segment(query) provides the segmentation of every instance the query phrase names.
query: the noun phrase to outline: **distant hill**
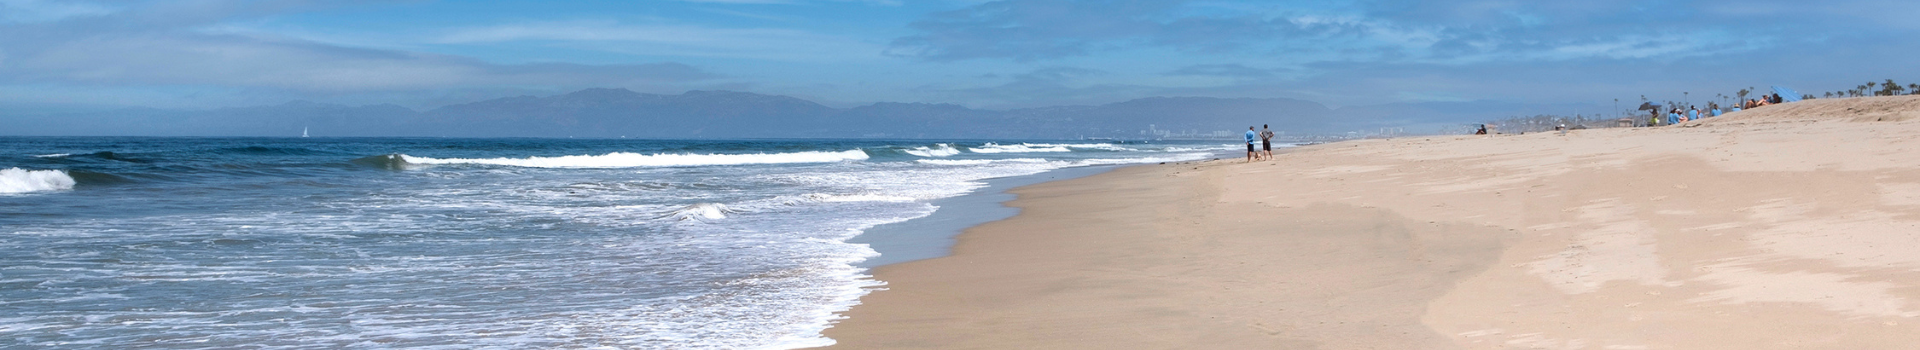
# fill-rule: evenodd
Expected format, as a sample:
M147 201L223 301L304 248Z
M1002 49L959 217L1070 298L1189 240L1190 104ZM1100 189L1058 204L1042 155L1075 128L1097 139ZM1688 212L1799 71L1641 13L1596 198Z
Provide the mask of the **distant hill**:
M1401 104L1332 109L1311 101L1276 98L1151 97L1095 106L1062 106L999 111L974 109L952 104L878 103L841 110L794 97L727 91L692 91L675 95L637 93L624 89L588 89L561 95L507 97L417 111L394 105L351 106L297 101L278 105L193 111L133 109L99 112L6 117L14 127L0 129L0 135L293 136L307 128L315 136L557 137L704 138L953 138L1036 139L1095 137L1146 138L1183 133L1210 134L1217 131L1237 135L1248 126L1267 124L1292 135L1333 134L1387 127L1430 126L1505 117L1498 112L1526 110L1527 106L1503 105L1490 109L1450 104Z

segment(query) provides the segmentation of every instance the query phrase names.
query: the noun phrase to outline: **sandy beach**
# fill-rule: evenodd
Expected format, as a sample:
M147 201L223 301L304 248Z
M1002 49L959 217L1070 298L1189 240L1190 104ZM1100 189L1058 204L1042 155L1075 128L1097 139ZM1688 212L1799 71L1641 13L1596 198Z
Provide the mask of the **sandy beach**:
M1095 176L1016 188L1017 216L970 228L960 236L951 256L879 267L871 273L887 285L867 296L826 333L845 349L1881 349L1920 347L1920 169L1920 96L1812 100L1745 111L1671 127L1599 129L1517 135L1434 136L1342 142L1296 148L1263 163L1228 160L1128 167Z

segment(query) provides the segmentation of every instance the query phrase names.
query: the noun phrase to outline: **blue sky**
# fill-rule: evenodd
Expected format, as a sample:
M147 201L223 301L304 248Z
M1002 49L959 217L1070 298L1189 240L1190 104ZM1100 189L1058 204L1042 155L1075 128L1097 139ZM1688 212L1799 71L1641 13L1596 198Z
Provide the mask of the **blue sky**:
M1282 97L1311 100L1334 106L1437 101L1487 101L1605 105L1615 98L1625 101L1711 96L1749 86L1786 85L1808 93L1849 88L1867 80L1920 78L1918 2L1908 1L1408 1L741 0L627 1L96 1L0 0L0 109L105 107L206 108L271 104L300 100L357 104L394 103L421 109L504 96L557 94L590 87L620 87L653 94L720 89L795 96L841 107L884 101L956 103L977 108L1008 108L1113 102L1148 96Z

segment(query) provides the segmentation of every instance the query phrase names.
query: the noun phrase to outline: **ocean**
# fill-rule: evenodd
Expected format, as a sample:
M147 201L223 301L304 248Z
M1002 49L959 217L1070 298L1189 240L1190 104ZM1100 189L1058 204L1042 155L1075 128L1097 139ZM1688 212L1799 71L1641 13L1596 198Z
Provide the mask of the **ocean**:
M690 141L599 139L264 138L0 138L0 348L449 348L784 349L832 344L818 333L879 281L868 279L860 263L880 254L852 239L868 228L929 216L937 201L976 192L989 179L1035 175L1059 169L1241 156L1232 141L1167 143L812 140Z

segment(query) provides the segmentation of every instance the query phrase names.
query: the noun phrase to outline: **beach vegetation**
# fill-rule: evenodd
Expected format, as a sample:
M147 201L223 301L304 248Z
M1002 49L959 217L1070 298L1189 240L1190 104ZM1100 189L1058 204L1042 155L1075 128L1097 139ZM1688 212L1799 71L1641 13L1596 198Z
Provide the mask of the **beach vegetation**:
M1876 92L1876 96L1893 96L1902 94L1906 89L1904 86L1900 85L1891 79L1886 79L1882 86L1881 90Z

